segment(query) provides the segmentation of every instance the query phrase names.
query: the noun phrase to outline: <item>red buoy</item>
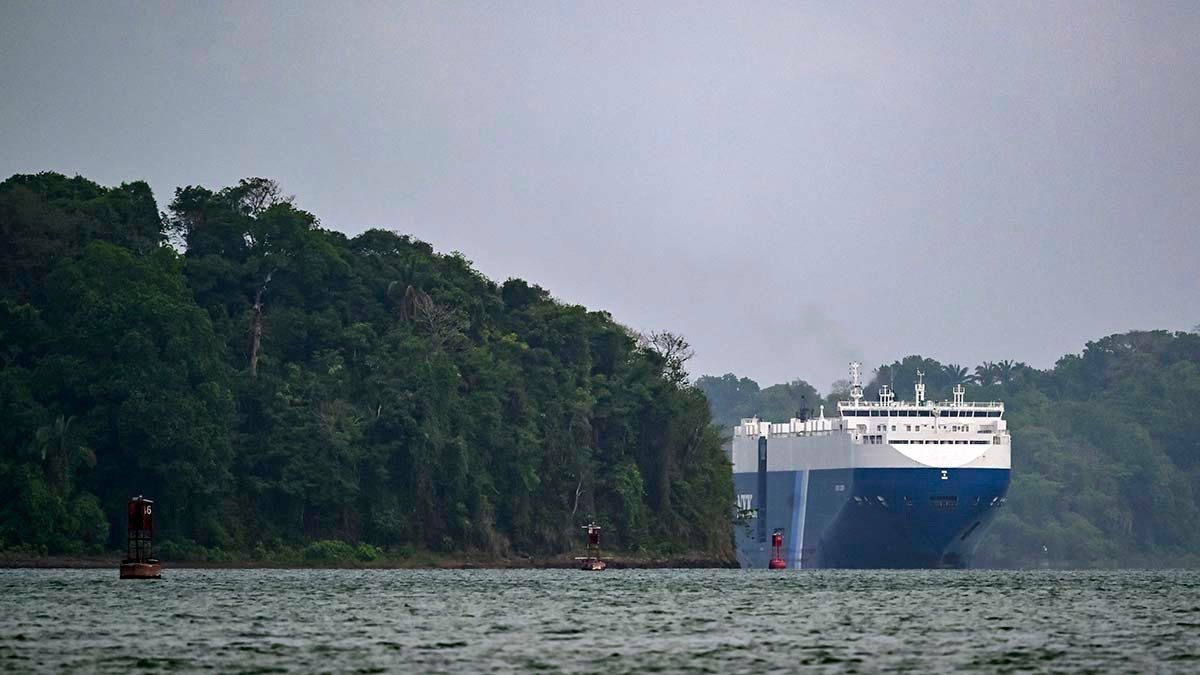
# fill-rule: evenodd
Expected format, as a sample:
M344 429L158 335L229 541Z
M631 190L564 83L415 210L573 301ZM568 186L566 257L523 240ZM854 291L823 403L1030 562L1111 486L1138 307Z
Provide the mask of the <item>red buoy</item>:
M153 501L139 495L128 502L128 512L127 555L120 565L120 579L161 579L161 565L158 559L154 557L153 548L154 523L153 516Z
M593 522L583 528L587 531L587 556L581 557L576 557L576 560L582 561L580 568L586 571L601 571L606 569L606 563L601 559L600 548L600 537L601 527Z
M769 569L786 569L787 565L783 557L783 531L777 528L772 535L772 557L769 563Z

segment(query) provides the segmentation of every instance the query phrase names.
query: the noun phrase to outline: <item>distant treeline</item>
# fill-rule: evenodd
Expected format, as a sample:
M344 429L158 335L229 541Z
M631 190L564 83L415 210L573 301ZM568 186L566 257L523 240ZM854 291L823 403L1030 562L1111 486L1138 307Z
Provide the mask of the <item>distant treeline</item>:
M899 398L911 398L917 369L924 372L928 399L947 400L954 385L965 385L968 400L1003 400L1012 436L1012 481L1006 507L983 541L976 562L981 565L1019 567L1046 565L1095 566L1160 566L1200 564L1200 335L1195 332L1140 331L1114 335L1087 344L1081 354L1063 356L1051 370L1040 370L1013 361L989 362L971 369L914 355L878 369L865 394L874 401L880 384L892 385ZM722 377L702 377L696 382L712 402L714 419L725 426L755 414L772 421L788 419L806 403L811 409L825 403L827 415L836 415L836 400L845 399L849 384L841 381L826 400L803 380L761 389L752 381L729 374Z
M729 558L731 477L704 394L686 383L687 344L671 334L637 336L604 313L557 302L544 289L515 278L499 284L484 277L460 254L436 254L427 243L376 229L351 238L323 228L267 180L249 179L227 189L180 188L164 214L142 181L108 189L82 178L49 173L15 176L0 184L0 493L0 548L36 554L82 554L122 547L125 501L139 492L155 498L165 555L220 558L336 540L390 549L511 555L557 553L581 546L580 526L593 517L605 525L609 545L663 554L693 551Z

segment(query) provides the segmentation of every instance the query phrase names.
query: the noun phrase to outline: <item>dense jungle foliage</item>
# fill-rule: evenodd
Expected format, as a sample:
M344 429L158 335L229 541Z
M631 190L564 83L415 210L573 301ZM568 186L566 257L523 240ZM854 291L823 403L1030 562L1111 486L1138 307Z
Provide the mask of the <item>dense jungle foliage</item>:
M1012 437L1012 480L1006 507L981 544L976 563L987 566L1147 566L1200 564L1200 334L1193 332L1140 331L1114 335L1087 344L1082 353L1063 356L1051 370L1041 370L1010 361L984 363L973 370L914 355L878 369L865 395L874 401L880 384L893 385L898 397L911 399L916 370L924 371L928 398L945 401L956 384L965 385L968 400L1003 400ZM755 414L773 420L789 418L808 401L827 405L826 414L836 414L836 400L845 399L846 382L840 382L825 401L807 383L797 382L760 389L754 381L731 375L700 378L696 383L712 400L715 420L724 425Z
M125 500L141 492L155 499L164 556L229 558L319 542L328 549L342 542L387 549L510 555L556 553L581 547L580 526L593 517L605 524L608 545L663 554L694 552L730 557L731 474L704 395L686 381L687 343L671 334L634 335L607 314L557 302L546 290L515 278L498 285L478 273L461 254L437 254L424 242L376 229L351 238L323 228L267 180L249 179L219 191L193 186L178 189L165 214L142 181L107 189L85 179L47 173L15 176L0 184L0 492L0 548L43 554L94 553L123 547Z

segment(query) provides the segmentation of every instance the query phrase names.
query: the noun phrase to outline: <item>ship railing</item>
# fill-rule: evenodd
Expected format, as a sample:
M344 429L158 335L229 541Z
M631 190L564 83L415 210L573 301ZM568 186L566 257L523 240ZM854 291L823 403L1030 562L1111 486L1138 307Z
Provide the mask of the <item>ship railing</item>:
M969 402L955 403L951 401L943 401L939 402L927 401L919 404L909 401L899 401L888 403L864 400L857 403L850 401L837 401L837 408L894 408L913 409L930 408L934 407L951 409L974 408L999 409L1004 407L1004 403L999 401L981 402Z
M825 436L844 431L840 429L805 430L789 431L791 430L762 432L752 429L748 433L740 428L735 428L735 437L755 437L766 436L770 438L797 437L820 436Z

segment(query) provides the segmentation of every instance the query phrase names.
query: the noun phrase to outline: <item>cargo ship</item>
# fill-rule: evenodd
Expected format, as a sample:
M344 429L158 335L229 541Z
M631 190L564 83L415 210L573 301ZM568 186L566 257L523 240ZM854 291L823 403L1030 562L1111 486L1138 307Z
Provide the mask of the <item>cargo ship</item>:
M880 386L877 401L864 401L859 363L851 363L850 400L838 402L835 416L803 410L789 421L773 423L755 417L743 419L733 431L731 452L736 500L735 533L738 562L747 568L969 568L975 549L1005 501L1010 475L1011 444L1002 402L967 402L961 385L954 387L952 401L926 401L923 374L918 370L913 401L897 401L889 386Z

